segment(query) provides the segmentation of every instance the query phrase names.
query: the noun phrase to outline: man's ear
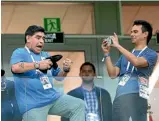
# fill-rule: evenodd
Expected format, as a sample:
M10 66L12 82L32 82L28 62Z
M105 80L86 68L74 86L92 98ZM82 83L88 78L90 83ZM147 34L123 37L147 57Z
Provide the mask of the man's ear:
M148 37L148 32L146 32L148 31L144 32L144 36L145 38Z
M26 37L27 42L30 42L30 36L28 34Z

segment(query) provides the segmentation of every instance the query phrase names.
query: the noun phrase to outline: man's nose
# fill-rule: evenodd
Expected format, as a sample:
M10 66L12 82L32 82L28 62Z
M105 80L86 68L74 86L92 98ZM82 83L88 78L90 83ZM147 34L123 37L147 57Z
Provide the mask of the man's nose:
M85 76L89 76L89 72L87 72L86 71Z
M41 38L40 41L40 43L44 43L44 39Z
M134 36L134 32L131 32L130 36L132 36L130 37Z

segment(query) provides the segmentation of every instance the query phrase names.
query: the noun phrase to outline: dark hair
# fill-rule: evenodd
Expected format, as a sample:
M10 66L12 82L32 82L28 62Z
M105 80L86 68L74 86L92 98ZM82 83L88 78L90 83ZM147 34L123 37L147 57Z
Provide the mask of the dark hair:
M150 23L144 20L135 20L133 24L133 26L136 25L142 25L142 32L148 32L147 41L147 46L150 40L151 40L153 29Z
M4 76L5 72L5 70L1 69L1 76Z
M26 37L28 35L32 36L37 32L41 32L45 33L45 31L43 27L36 25L32 25L28 27L25 33L25 44L27 42Z
M88 62L86 62L82 64L80 68L80 72L81 71L83 67L87 65L91 66L95 74L96 72L95 67L92 63Z

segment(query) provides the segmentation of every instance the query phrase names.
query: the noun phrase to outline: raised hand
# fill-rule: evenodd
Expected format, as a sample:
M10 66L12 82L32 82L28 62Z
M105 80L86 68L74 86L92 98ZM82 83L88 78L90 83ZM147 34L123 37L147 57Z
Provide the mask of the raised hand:
M103 40L102 45L101 46L104 53L105 54L106 54L110 52L110 47L107 42L108 41Z
M70 59L66 58L63 62L63 68L64 72L69 72L70 70L72 61Z
M111 36L113 44L109 45L111 46L116 47L120 44L119 43L118 37L115 32L114 35L115 36Z

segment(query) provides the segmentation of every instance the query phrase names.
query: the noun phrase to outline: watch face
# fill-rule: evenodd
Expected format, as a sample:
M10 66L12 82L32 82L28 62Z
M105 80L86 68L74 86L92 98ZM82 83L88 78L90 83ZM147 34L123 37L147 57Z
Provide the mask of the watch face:
M34 65L36 69L39 69L39 63L35 63L35 65Z

